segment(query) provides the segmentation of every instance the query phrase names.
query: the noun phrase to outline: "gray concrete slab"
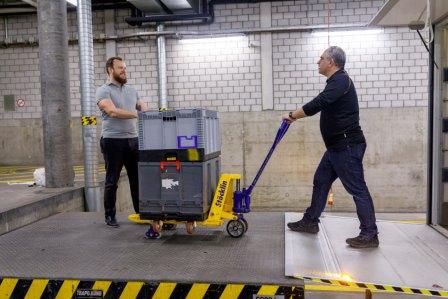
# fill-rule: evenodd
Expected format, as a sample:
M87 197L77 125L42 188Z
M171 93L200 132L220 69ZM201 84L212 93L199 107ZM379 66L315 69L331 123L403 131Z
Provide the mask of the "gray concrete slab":
M0 184L0 235L19 228L39 220L50 216L60 212L71 211L84 211L84 192L82 186L78 186L69 188L54 188L28 187L25 185L8 185Z
M345 242L346 238L357 235L359 223L358 219L345 217L327 216L321 219L320 227L321 231L316 235L304 234L291 231L285 227L285 276L305 276L335 279L340 279L337 274L349 274L354 281L388 285L437 290L436 285L448 290L448 261L446 255L448 251L448 239L427 225L403 223L387 221L378 221L380 244L380 248L366 249L355 249L348 246ZM300 213L285 213L285 222L294 221L303 218Z
M230 238L225 231L225 227L213 228L199 228L194 235L188 235L182 226L175 231L164 233L161 240L146 240L144 236L147 226L128 222L124 214L119 215L120 229L105 226L102 213L61 213L7 234L0 236L0 276L90 279L196 282L241 282L246 283L301 284L300 280L284 277L284 237L283 233L284 223L283 213L251 213L247 215L249 230L243 238L237 239Z
M12 180L18 182L11 184L5 183L0 180L0 235L19 228L39 220L61 212L81 211L85 211L84 200L84 186L83 182L76 181L74 187L64 188L48 188L37 186L30 186L29 183L20 182L17 178L11 177L6 178L8 171L3 168L0 172L4 172L4 179L7 181ZM133 211L131 198L129 188L128 178L125 171L123 171L118 184L116 207L118 211L132 212ZM27 167L23 167L18 170L13 166L11 172L26 172L26 175L32 177L32 168ZM101 189L104 181L100 181ZM99 179L103 179L102 174Z
M25 206L42 200L43 199L52 197L56 196L78 189L82 188L82 185L78 184L74 187L68 188L47 188L35 186L30 187L25 184L10 185L2 183L0 186L0 213Z

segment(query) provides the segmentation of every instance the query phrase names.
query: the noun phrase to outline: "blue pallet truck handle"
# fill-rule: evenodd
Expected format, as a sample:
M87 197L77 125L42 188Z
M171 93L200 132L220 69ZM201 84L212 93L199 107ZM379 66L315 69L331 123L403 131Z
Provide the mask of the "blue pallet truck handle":
M286 120L283 120L277 133L274 141L268 153L256 175L250 186L241 190L236 190L234 193L234 204L233 208L234 212L239 213L246 213L250 212L250 208L251 194L258 180L267 164L275 149L278 144L286 133L290 125Z

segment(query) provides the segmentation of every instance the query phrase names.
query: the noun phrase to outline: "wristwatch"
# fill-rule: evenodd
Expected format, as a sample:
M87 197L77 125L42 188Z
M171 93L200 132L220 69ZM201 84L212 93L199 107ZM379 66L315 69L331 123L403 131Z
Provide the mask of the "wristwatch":
M289 112L289 118L293 119L294 120L298 119L294 117L293 116L293 112L291 112L293 111Z

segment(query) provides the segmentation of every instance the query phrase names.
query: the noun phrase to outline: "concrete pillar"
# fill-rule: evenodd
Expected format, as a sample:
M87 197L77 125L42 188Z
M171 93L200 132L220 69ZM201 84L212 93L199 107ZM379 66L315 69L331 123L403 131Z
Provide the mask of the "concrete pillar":
M115 35L115 10L109 9L105 11L105 33L107 36L111 36ZM116 51L116 41L114 40L107 40L106 43L106 57L105 62L108 58L117 56Z
M260 43L261 47L261 65L262 87L262 110L271 110L274 108L273 87L273 81L272 52L272 33L261 33L261 39ZM262 28L267 27L271 27L271 2L261 2L260 5L260 23Z
M69 91L68 43L67 22L67 12L66 1L43 0L39 0L37 9L38 13L39 56L41 89L45 169L46 169L46 186L55 188L60 187L73 186L74 180L74 174L72 158L71 137L70 123L71 119Z

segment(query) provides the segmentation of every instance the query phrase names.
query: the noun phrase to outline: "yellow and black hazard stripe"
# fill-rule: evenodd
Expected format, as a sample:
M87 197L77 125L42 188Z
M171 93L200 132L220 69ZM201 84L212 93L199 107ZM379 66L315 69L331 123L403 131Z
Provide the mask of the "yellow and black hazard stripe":
M384 292L393 293L402 293L407 294L433 296L437 297L448 298L448 291L444 290L438 290L422 289L399 286L385 285L378 284L357 282L340 280L326 279L314 277L301 277L295 276L298 278L319 283L330 284L336 286L348 287L364 289L368 289L372 291Z
M97 125L97 120L95 116L81 116L82 125L84 126L91 125Z
M125 299L156 298L178 299L185 298L191 299L210 298L236 299L271 298L285 298L297 299L304 298L304 291L303 286L266 285L246 284L194 283L183 283L167 282L153 283L134 281L90 281L68 280L29 279L7 278L2 278L0 281L0 298L54 298L58 299L69 298L79 299L94 298L121 298Z

